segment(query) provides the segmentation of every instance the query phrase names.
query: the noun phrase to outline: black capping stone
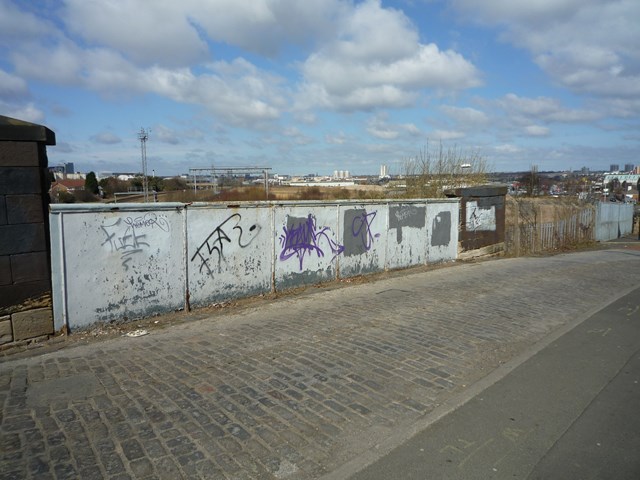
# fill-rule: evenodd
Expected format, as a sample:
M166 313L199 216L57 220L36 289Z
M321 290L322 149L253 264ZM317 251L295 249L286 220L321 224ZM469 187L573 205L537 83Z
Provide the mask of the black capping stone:
M47 145L56 145L55 133L46 127L41 125L36 124L5 116L0 115L0 141L22 141L41 142Z
M452 198L488 197L495 196L506 196L509 186L500 184L495 184L493 185L481 185L470 187L466 187L447 190L444 192L447 197Z

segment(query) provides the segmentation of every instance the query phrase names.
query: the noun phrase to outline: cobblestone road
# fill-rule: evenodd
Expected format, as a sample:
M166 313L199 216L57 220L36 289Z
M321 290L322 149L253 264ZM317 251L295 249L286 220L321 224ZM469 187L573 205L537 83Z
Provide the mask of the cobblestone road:
M136 338L120 337L23 357L4 356L0 361L0 478L111 479L143 478L294 479L321 477L415 423L427 413L559 327L611 302L630 286L640 284L640 251L605 250L536 258L504 259L401 274L374 282L332 289L311 289L312 293L261 302L240 310L163 329L152 329L149 335Z

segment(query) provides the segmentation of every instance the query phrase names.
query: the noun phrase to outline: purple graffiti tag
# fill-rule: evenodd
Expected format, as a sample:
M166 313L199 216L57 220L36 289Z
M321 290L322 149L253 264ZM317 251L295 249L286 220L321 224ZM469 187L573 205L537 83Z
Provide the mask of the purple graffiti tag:
M361 214L353 218L352 225L352 233L354 238L360 238L365 251L369 251L371 249L374 239L380 237L380 232L374 235L371 231L371 226L377 214L377 210L368 214L364 209Z
M332 261L340 254L344 251L344 246L337 243L328 236L333 233L329 227L318 228L316 224L316 218L310 213L307 218L302 219L289 217L288 225L283 227L284 232L280 237L281 246L283 247L279 257L281 261L285 261L294 256L298 257L300 269L302 272L305 255L315 252L318 258L324 257L324 252L320 246L323 239L329 247L333 256Z
M244 232L240 223L243 217L238 213L232 215L214 229L199 247L191 258L192 262L198 257L200 261L200 266L199 271L202 273L205 269L207 274L211 276L215 273L210 262L214 251L216 255L216 266L219 273L224 258L224 250L225 242L229 244L233 242L227 231L236 233L238 247L245 248L250 245L259 232L261 228L255 224L250 226L247 232Z

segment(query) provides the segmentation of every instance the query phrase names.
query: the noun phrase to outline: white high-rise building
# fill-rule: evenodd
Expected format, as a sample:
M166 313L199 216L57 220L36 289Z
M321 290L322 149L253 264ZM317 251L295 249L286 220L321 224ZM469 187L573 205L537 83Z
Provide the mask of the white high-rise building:
M380 168L380 178L384 178L384 177L388 176L388 166L383 164Z

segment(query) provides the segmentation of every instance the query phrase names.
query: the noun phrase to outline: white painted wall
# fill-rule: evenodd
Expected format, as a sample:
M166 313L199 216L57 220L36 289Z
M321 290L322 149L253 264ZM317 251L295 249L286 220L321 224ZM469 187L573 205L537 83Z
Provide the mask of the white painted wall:
M54 323L57 331L66 324L75 328L116 319L133 319L183 308L185 299L184 228L184 209L182 204L176 204L174 208L137 209L124 207L112 211L85 206L77 209L67 209L57 205L52 210L51 221L52 255L52 278L54 301Z
M59 330L66 326L72 330L103 322L127 320L269 292L396 268L454 260L457 256L459 204L457 198L439 201L391 202L296 202L245 204L240 205L159 203L152 204L84 205L51 205L52 278L55 328Z
M190 301L192 306L206 305L232 298L243 297L268 292L271 288L271 256L272 247L270 209L266 207L246 207L228 208L224 206L203 205L189 207L187 211L188 264Z

